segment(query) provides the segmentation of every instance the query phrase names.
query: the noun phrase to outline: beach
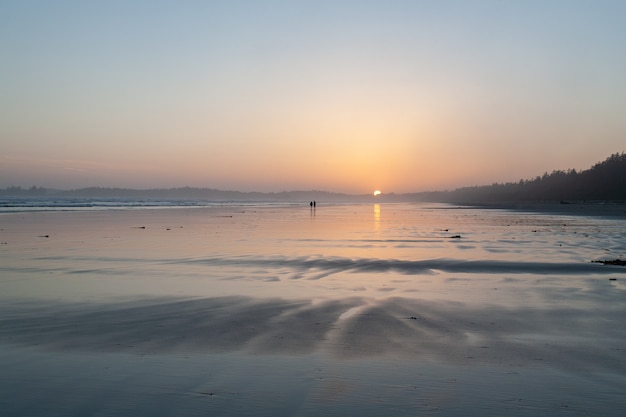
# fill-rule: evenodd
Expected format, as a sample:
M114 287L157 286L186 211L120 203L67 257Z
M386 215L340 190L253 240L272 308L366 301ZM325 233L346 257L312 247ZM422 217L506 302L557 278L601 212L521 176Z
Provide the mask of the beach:
M158 207L30 210L22 209L0 213L0 406L2 416L167 415L246 415L341 416L418 415L456 416L479 415L621 415L626 404L626 267L591 262L626 258L623 218L432 204L318 204L314 209L307 204L220 204L198 207Z

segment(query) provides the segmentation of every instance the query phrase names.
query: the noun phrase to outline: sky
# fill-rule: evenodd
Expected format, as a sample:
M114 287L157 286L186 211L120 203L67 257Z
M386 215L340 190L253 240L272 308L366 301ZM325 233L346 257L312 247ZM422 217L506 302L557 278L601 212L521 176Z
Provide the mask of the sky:
M449 189L532 178L557 169L586 169L626 147L626 2L601 0L447 1L424 0L284 1L64 1L0 0L0 186L36 186L69 189L91 186L141 188L190 186L245 191L319 190L360 194L379 190L398 193Z

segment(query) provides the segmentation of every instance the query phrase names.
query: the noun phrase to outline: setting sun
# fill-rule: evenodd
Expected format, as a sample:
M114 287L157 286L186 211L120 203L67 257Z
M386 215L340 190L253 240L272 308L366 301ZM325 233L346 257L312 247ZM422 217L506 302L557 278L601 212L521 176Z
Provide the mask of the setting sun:
M383 193L379 190L377 190L373 192L374 197L375 196L377 196Z

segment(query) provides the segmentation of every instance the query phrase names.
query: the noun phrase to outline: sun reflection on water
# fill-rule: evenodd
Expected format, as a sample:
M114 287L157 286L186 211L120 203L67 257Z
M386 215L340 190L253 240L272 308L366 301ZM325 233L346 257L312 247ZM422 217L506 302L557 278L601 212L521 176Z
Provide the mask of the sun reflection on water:
M377 233L380 229L380 225L381 213L380 204L374 204L374 228Z

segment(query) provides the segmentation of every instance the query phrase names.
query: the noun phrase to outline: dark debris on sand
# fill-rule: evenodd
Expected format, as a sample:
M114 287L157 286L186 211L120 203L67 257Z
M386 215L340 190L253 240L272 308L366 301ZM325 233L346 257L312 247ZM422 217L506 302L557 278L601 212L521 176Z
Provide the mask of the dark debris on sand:
M609 265L626 266L626 261L619 259L616 259L612 260L594 260L591 262L596 263L600 263L605 265Z

